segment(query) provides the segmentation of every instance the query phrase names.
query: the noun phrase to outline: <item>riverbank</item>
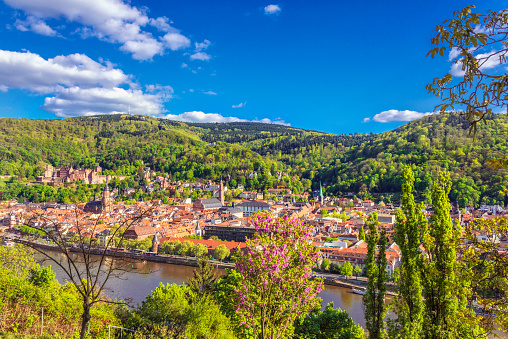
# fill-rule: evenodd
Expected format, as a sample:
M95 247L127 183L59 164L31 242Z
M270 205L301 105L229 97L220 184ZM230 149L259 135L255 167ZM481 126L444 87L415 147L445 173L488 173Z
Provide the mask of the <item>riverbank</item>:
M197 258L176 256L172 255L148 255L141 253L118 251L115 253L106 251L105 255L110 257L123 258L135 260L186 266L197 267ZM352 289L367 284L362 281L361 284L357 284L341 281L339 278L333 279L326 277L324 280L324 284L326 285ZM55 245L30 241L21 238L17 238L16 241L23 244L53 251L59 252L61 250ZM211 260L211 263L216 267L222 269L231 268L235 268L235 263L228 263ZM103 255L105 250L100 248L90 248L90 254L97 255ZM66 247L70 252L77 253L81 252L81 248L71 247ZM387 295L393 296L397 294L389 291L388 290Z
M107 250L103 248L90 248L88 253L95 255L104 255L109 257L133 259L134 260L147 261L159 263L197 267L197 258L176 256L172 255L164 255L160 254L156 255L147 255L142 253L138 253L126 251L117 251L115 254L114 250ZM38 242L29 241L25 239L17 238L15 241L26 245L57 252L61 252L58 246L50 244L46 244ZM211 262L215 267L223 269L236 267L234 263L218 262L220 261L211 260ZM76 247L68 246L67 251L75 253L80 253L81 249Z

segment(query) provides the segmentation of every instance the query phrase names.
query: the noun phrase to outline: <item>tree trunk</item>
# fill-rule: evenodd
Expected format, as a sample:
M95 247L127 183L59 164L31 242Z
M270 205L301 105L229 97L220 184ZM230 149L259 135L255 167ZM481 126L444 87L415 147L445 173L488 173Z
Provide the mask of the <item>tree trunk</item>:
M80 335L80 339L85 339L87 327L89 322L91 318L90 313L90 306L86 300L83 304L83 310L81 328Z

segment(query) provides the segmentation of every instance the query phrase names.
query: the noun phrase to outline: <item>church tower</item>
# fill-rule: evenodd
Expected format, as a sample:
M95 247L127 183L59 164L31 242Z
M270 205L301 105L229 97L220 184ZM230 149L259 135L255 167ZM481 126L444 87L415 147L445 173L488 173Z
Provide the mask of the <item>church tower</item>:
M108 181L106 181L106 184L103 192L102 193L102 200L101 198L102 210L104 212L111 212L112 206L111 197L108 184Z

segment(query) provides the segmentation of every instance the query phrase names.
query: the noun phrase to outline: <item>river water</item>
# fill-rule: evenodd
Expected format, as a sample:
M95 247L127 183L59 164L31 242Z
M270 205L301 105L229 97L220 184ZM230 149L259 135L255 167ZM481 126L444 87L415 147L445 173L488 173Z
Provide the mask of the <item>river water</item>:
M118 277L111 277L106 284L105 292L110 298L128 300L130 306L135 306L139 304L161 283L165 284L170 283L181 284L187 281L189 277L193 276L194 267L161 263L157 263L148 261L136 261L129 268L129 270ZM328 303L333 302L336 309L339 308L347 312L354 322L365 328L365 322L362 304L362 296L353 293L351 289L334 286L325 285L324 290L320 292L318 296L322 299L322 309L324 309ZM44 266L51 265L60 283L65 283L66 276L62 269L53 262L48 260L42 261L44 256L40 254L35 254L37 260ZM57 252L47 251L55 258L59 257L63 259L63 255ZM508 334L496 331L496 333L499 337L508 338ZM218 268L218 274L226 274L225 270ZM387 317L394 317L390 313ZM392 301L388 297L387 302Z
M139 304L161 283L165 284L170 283L181 284L187 281L193 274L194 267L144 261L145 262L138 261L133 264L129 271L124 273L119 277L112 277L107 281L105 293L112 299L129 299L132 307ZM352 318L357 323L364 327L365 323L362 305L362 295L354 294L351 289L325 285L323 291L318 294L321 299L323 309L329 302L333 302L335 308L339 308L346 311ZM65 283L66 275L60 267L50 261L44 261L41 265L46 266L51 265L60 283ZM44 257L40 254L36 254L37 261L40 261ZM55 257L62 256L58 252L53 252ZM219 274L225 274L225 270L219 269Z

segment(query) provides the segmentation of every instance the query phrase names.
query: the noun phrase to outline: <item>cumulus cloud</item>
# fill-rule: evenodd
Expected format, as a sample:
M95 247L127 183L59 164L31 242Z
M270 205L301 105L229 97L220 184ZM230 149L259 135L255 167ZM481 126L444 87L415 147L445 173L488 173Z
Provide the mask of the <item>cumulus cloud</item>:
M18 30L23 31L32 31L38 34L48 36L56 36L59 34L50 27L42 20L33 16L28 16L25 20L21 20L17 19L13 26Z
M183 35L179 33L169 33L165 35L162 38L164 42L172 51L176 51L176 50L185 48L190 46L191 42L188 38Z
M204 52L197 52L193 54L190 57L191 60L199 60L206 61L211 59L211 56L208 54Z
M72 86L89 87L103 86L104 87L113 87L125 83L129 83L129 76L125 74L122 70L116 69L110 64L104 65L95 61L83 54L73 54L65 56L61 55L46 60L37 54L26 52L16 52L0 50L0 89L6 92L9 88L18 89L25 89L39 93L50 93L56 91L60 86L68 87Z
M164 118L177 121L193 123L219 123L242 122L257 122L271 124L278 124L282 125L289 126L291 125L282 120L271 120L266 118L259 120L255 119L251 121L243 119L236 117L225 117L220 114L216 113L205 113L201 111L193 111L191 112L186 112L178 115L170 114L165 115Z
M500 55L496 55L492 56L495 52L494 50L492 53L480 53L474 56L478 61L480 66L480 70L492 69L503 63L500 59ZM461 60L456 61L458 62L452 65L450 70L450 74L456 77L462 77L466 73L462 69L463 64ZM449 54L449 60L453 60L460 55L460 51L452 49ZM504 56L507 56L508 53L504 53Z
M430 112L424 113L414 111L406 110L401 111L392 109L393 110L384 111L375 115L372 119L370 118L364 118L363 121L365 123L371 121L371 120L376 122L385 123L397 121L401 121L406 122L418 119L428 115L435 114Z
M136 114L157 115L164 112L162 98L155 94L148 94L144 93L140 90L117 88L96 88L82 89L77 87L63 89L56 96L45 98L44 105L41 106L43 109L54 114L59 117L65 117L86 116L102 114L118 114L128 112L130 105L130 112Z
M211 44L212 43L208 40L206 39L201 43L195 42L195 51L198 52L204 50L206 50Z
M202 93L205 93L203 94L212 95L217 95L217 93L210 90Z
M166 112L163 103L171 99L174 92L172 86L152 85L147 85L145 93L135 84L131 81L131 77L108 62L98 63L82 53L45 59L36 54L28 52L16 52L0 50L0 91L7 91L11 89L22 89L38 94L52 94L53 96L45 98L44 103L41 108L60 117L103 114L126 113L131 106L131 112L139 114L156 115Z
M242 102L244 103L241 103L237 105L232 105L232 108L240 108L245 106L247 102Z
M15 27L22 30L29 30L46 35L53 34L51 28L42 20L50 18L57 19L63 18L71 22L76 22L84 26L79 29L83 37L96 37L105 41L122 44L121 50L132 54L133 58L139 60L147 60L164 53L165 47L174 50L190 46L190 40L182 35L178 30L171 27L166 17L150 18L146 15L147 9L139 9L120 0L95 0L91 1L75 0L5 0L4 2L13 8L24 11L28 18L24 21L19 21ZM152 26L163 32L170 32L159 39L143 28L148 25ZM34 21L33 26L28 20Z
M264 7L264 13L267 15L279 14L281 12L281 8L277 5L271 4Z

